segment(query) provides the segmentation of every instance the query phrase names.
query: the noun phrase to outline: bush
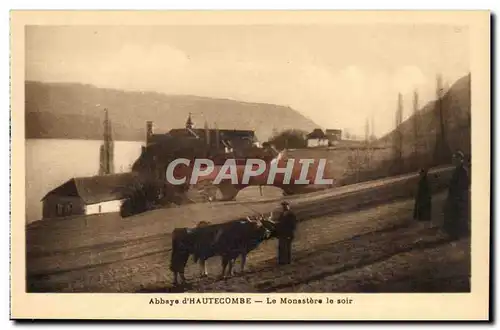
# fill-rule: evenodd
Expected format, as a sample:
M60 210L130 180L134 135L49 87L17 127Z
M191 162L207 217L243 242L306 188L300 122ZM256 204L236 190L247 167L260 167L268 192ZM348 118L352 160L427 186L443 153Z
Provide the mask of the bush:
M128 187L125 193L125 200L122 205L120 211L121 216L125 217L144 212L153 209L159 205L163 192L162 182L145 178L142 178L132 186Z
M269 139L269 143L275 146L276 149L281 150L286 148L295 149L303 148L307 147L307 136L306 138L307 133L305 131L294 129L289 129L274 135Z

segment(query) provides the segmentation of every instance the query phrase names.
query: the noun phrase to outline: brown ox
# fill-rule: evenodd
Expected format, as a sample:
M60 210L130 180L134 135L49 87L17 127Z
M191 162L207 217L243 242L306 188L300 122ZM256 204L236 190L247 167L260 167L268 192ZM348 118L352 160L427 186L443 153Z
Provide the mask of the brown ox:
M233 275L233 266L236 259L241 255L241 273L244 269L248 253L256 249L262 242L275 236L275 224L272 220L259 216L256 220L249 217L218 224L213 224L202 221L194 228L175 228L172 234L172 248L170 268L174 275L174 285L178 284L178 275L180 275L181 281L185 283L184 270L190 255L193 255L195 262L199 262L201 276L207 276L206 264L206 260L217 255L221 257L222 269L221 276L223 279L226 275L226 268L228 268L228 275Z

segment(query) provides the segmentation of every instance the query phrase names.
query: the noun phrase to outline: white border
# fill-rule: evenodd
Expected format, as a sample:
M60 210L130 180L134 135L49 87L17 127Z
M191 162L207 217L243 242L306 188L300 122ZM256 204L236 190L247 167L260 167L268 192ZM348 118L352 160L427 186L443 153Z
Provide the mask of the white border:
M450 1L446 3L441 3L434 1L366 1L355 0L338 2L329 5L323 1L310 0L306 1L295 1L291 0L282 2L265 0L243 1L154 1L121 1L109 2L88 0L86 1L46 1L42 4L34 1L2 1L2 14L0 22L4 27L1 37L1 44L4 48L2 54L2 90L5 94L3 109L10 109L10 95L9 80L10 72L9 53L10 47L9 32L9 9L16 9L146 9L276 9L409 9L489 9L496 13L500 2L480 0L470 1ZM8 210L10 197L8 176L10 165L8 154L9 150L9 142L6 138L9 130L9 112L4 110L1 114L0 122L4 125L4 134L0 144L4 156L1 163L2 177L0 205L4 215L3 220L4 247L2 251L3 264L6 265L10 258L9 251L9 239L8 235L10 231ZM8 272L2 271L0 276L4 285L2 309L6 315L3 320L10 318ZM90 325L97 329L105 325ZM498 94L498 89L494 89L493 94ZM9 322L9 327L13 326L13 322ZM255 326L264 327L265 325L260 324ZM426 327L433 327L425 323ZM491 106L497 106L496 102ZM194 326L194 323L187 326Z

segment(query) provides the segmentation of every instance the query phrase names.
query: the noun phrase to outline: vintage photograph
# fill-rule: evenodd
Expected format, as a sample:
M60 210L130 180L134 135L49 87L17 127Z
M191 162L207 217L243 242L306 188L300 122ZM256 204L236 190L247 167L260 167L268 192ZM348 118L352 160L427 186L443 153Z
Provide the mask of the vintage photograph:
M311 21L273 24L268 22L248 24L244 19L239 23L168 22L164 24L126 24L102 24L27 24L24 28L24 202L25 220L25 278L25 293L135 293L166 299L169 294L198 293L381 293L472 293L471 238L473 226L471 184L478 171L489 171L489 159L473 161L481 146L470 141L476 112L488 117L490 109L471 107L471 82L479 77L472 64L473 31L467 21L419 22L354 20L322 24ZM480 220L488 237L489 218Z

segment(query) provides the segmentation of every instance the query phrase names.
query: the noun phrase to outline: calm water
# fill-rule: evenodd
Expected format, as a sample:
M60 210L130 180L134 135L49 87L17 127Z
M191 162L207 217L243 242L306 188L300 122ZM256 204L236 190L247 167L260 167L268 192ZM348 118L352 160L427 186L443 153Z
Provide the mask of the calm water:
M97 175L99 168L99 148L103 141L91 140L42 139L27 139L26 144L26 218L28 223L42 218L42 205L41 200L46 193L73 177ZM115 172L126 172L130 171L132 164L139 156L143 142L129 141L116 141L114 149L114 164Z

